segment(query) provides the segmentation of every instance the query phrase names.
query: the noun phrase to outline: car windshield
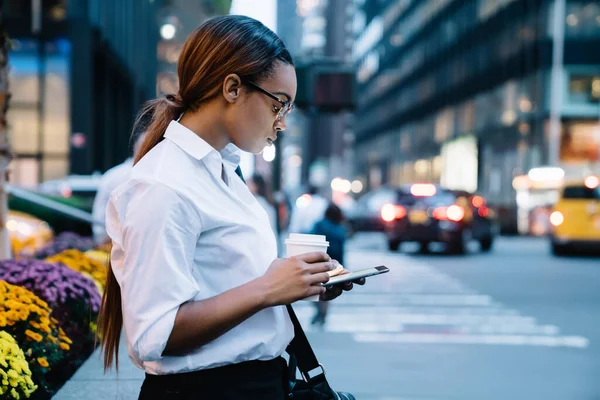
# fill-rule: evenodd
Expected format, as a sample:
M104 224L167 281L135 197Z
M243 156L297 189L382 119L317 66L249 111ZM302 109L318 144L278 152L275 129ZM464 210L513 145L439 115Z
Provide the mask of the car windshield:
M593 188L589 188L585 186L569 186L564 189L563 196L564 199L600 199L600 187Z

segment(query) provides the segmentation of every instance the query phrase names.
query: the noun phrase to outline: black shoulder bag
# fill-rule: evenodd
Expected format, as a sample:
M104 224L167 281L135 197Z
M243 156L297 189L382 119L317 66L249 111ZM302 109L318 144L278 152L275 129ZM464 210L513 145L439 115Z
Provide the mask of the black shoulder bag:
M348 393L334 391L329 385L326 378L324 367L318 361L302 328L292 307L287 305L287 309L294 326L294 337L290 344L286 350L290 357L289 363L290 399L303 400L356 400L354 396ZM296 379L296 369L299 369L303 380ZM317 371L316 375L310 376L312 371Z

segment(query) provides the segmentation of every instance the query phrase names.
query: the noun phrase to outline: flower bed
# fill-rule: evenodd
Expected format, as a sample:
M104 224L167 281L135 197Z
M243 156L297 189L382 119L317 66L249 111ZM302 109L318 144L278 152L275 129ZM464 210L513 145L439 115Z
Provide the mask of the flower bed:
M63 233L37 252L33 258L28 254L15 254L15 260L0 260L0 399L49 399L72 375L94 350L96 325L102 291L106 281L106 267L108 260L108 252L93 248L91 240L74 234Z

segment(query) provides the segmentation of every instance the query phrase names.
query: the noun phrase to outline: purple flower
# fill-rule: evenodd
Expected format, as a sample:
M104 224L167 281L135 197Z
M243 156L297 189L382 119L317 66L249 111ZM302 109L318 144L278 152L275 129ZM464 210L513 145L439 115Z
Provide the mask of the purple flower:
M51 242L41 249L35 254L35 258L40 259L44 259L70 249L75 249L84 252L93 248L94 246L92 238L80 236L72 232L63 232L54 238Z
M85 305L87 309L95 313L99 312L101 298L95 283L87 277L63 265L48 263L37 260L2 260L0 264L0 278L12 284L21 286L31 291L49 304L52 308L64 306L71 308L75 306Z

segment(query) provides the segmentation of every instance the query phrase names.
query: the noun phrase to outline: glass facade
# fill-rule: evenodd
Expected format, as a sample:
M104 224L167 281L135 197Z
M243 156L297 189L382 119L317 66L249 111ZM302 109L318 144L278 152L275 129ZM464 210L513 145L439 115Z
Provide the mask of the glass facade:
M32 39L14 39L12 49L9 54L11 64L9 82L12 97L8 114L9 138L17 159L11 164L11 181L17 184L28 186L34 186L41 181L66 176L69 168L69 147L70 125L69 77L70 47L69 41L63 38L47 41Z

